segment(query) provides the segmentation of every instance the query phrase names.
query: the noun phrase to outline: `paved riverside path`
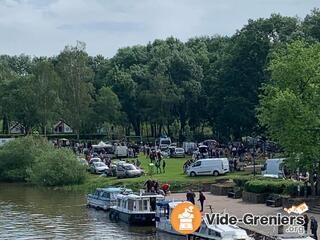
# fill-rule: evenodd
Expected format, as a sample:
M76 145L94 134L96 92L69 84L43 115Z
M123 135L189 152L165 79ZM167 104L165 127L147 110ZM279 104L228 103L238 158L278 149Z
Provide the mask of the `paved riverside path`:
M275 215L278 213L286 214L282 208L278 208L268 207L263 204L256 204L243 202L242 199L235 199L229 198L225 196L217 196L208 192L204 193L206 198L205 205L204 209L206 213L210 213L209 205L212 205L213 212L218 213L223 213L224 211L241 219L245 213L251 213L255 215ZM278 228L274 226L246 226L239 224L239 226L258 233L268 236L273 236L277 235ZM166 197L166 199L182 200L186 200L186 193L173 193ZM320 226L320 215L314 214L308 214L310 218L310 216L314 216L317 220ZM196 193L196 205L200 206L198 199L198 192L194 192ZM309 235L311 230L308 230ZM318 236L320 231L318 230ZM310 223L309 226L310 229Z

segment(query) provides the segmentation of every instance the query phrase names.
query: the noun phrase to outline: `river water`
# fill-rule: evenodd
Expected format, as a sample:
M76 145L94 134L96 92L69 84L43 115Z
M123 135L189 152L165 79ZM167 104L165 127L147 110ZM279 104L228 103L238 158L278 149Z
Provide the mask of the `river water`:
M125 224L110 222L106 213L98 210L87 208L84 194L56 190L39 188L18 184L0 184L0 239L114 239L121 240L128 239L132 240L149 239L171 239L177 239L166 234L156 233L155 228L151 227L130 227Z

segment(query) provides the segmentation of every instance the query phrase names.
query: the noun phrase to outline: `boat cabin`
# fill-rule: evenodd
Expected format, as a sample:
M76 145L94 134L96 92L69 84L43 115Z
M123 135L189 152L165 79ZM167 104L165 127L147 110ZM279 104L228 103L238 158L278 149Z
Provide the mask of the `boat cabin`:
M252 238L248 236L247 232L245 230L233 225L220 225L216 224L212 225L207 225L204 220L202 223L198 231L193 234L196 237L201 237L201 239L213 239L217 240L224 239L245 240L251 240Z
M172 211L179 203L182 203L186 201L180 200L164 200L162 201L157 202L157 208L155 217L157 230L171 234L178 235L182 235L182 234L176 231L171 224L170 219Z
M129 195L123 194L118 194L117 197L117 210L124 212L137 212L141 213L146 212L155 212L156 210L156 204L158 200L160 200L164 199L163 195L146 193L144 194L139 194L141 195L133 194L127 194Z
M156 219L160 220L161 219L170 219L171 213L173 209L174 208L179 204L185 202L182 200L165 200L157 202L156 213Z
M91 206L104 209L104 210L108 210L111 206L115 206L117 203L117 195L121 193L124 194L128 194L133 193L131 189L120 188L110 187L108 188L97 188L93 194L88 194L87 197L87 202L89 206Z

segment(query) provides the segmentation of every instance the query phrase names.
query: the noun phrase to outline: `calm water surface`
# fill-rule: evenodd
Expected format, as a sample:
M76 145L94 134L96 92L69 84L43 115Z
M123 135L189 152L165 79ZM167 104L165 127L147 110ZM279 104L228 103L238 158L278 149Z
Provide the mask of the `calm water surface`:
M84 194L38 188L16 184L0 184L0 239L116 239L121 240L128 239L132 240L149 239L159 239L172 240L177 238L169 235L156 233L155 228L151 227L129 227L125 224L110 222L105 212L87 208Z

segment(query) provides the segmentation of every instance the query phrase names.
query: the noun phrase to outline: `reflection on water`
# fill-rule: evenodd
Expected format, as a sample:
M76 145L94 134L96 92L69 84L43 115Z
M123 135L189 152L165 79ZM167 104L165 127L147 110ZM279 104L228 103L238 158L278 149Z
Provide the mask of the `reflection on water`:
M110 222L105 212L87 208L85 204L85 197L81 194L61 191L38 188L16 184L0 184L0 238L3 239L116 239L120 240L125 239L137 240L142 239L177 239L165 234L156 234L155 228L151 227L130 227L125 224Z

